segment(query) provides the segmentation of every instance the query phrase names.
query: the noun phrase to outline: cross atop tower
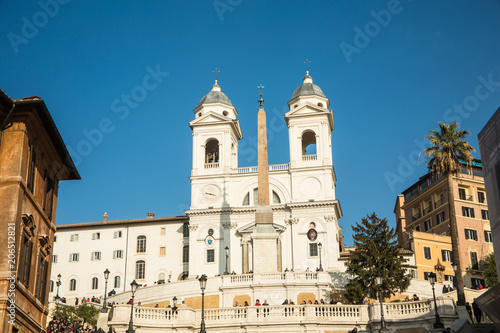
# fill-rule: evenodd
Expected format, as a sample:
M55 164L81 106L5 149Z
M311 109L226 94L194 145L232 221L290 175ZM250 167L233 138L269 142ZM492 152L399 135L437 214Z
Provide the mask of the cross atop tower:
M304 62L306 65L306 73L308 76L309 73L308 66L311 61L310 62L307 58L305 62Z
M215 68L215 70L213 71L215 74L215 81L217 84L218 77L217 79L218 73L221 71L217 69L219 68Z
M260 99L258 101L260 105L261 109L263 107L263 103L266 101L263 100L263 96L262 89L265 88L261 83L257 88L261 89L260 90Z

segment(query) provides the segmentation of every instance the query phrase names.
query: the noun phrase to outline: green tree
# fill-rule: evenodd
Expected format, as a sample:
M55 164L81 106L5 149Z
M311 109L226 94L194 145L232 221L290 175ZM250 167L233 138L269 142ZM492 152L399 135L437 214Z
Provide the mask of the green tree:
M72 322L76 318L75 309L73 306L59 304L55 309L53 309L52 315L53 317L58 319L59 320L63 320L68 322Z
M92 326L96 325L100 310L99 308L98 308L85 302L81 304L75 309L75 313L78 318L82 320L82 322L91 324Z
M459 126L455 121L449 124L439 123L440 131L430 130L430 134L426 136L432 146L425 150L426 157L429 158L427 166L431 173L438 175L442 174L447 176L448 196L448 202L454 202L453 197L453 177L461 168L462 163L461 160L469 166L473 159L472 152L476 150L467 142L463 140L471 133L465 130L460 130ZM457 267L459 274L455 274L455 278L457 283L457 290L458 304L461 305L465 304L464 284L460 263L460 253L458 245L458 234L455 207L454 204L449 204L450 230L454 263Z
M361 223L356 222L356 226L352 226L354 233L353 237L355 248L351 253L346 272L353 276L346 285L347 297L350 301L362 302L365 297L376 298L381 290L383 297L390 297L398 292L402 292L407 289L410 284L411 277L407 272L405 264L406 260L399 255L403 245L398 244L395 229L389 227L387 219L381 219L377 217L376 212L361 219ZM383 277L383 284L379 287L376 283L376 276L379 271Z
M484 277L487 285L488 287L492 287L498 283L498 278L494 253L492 252L486 256L484 265L485 267Z

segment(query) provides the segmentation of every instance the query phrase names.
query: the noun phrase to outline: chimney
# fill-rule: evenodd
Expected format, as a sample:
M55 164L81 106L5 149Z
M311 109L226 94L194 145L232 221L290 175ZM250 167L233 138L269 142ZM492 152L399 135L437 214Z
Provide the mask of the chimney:
M147 218L154 218L155 216L154 212L148 212L147 214Z
M106 223L108 222L108 215L106 211L103 215L103 222Z

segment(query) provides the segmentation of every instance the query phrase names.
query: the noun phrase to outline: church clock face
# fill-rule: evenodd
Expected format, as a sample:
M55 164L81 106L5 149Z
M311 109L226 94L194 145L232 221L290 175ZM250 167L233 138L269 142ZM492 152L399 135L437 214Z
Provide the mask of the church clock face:
M212 184L204 186L203 189L203 195L206 200L210 201L214 201L220 198L221 194L221 190L220 189L217 185Z

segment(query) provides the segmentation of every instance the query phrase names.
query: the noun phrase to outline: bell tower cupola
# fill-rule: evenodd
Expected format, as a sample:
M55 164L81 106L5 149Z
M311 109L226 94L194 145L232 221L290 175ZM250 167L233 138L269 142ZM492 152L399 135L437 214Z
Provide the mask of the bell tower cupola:
M238 167L238 142L242 137L241 129L237 118L238 112L226 94L222 92L216 78L215 83L211 88L211 91L202 98L197 107L193 110L195 118L189 124L193 132L193 157L192 176L229 173Z
M303 79L303 84L296 88L288 104L290 110L284 115L289 129L289 136L290 158L291 168L296 168L332 165L331 132L334 128L333 115L332 110L328 109L329 105L329 100L324 94L321 88L317 85L313 83L313 78L309 75L309 71L306 71L306 75Z

